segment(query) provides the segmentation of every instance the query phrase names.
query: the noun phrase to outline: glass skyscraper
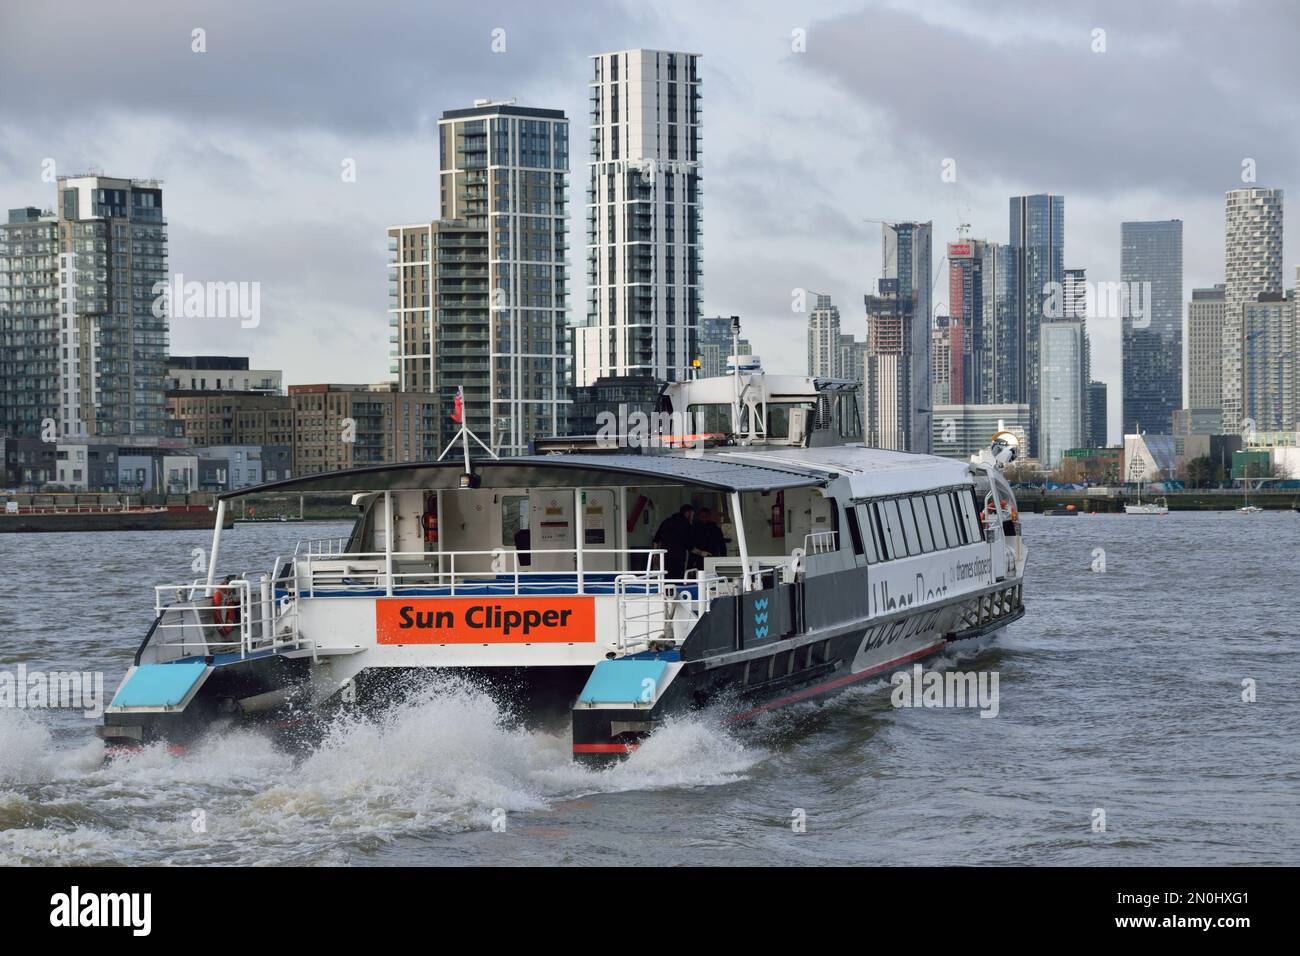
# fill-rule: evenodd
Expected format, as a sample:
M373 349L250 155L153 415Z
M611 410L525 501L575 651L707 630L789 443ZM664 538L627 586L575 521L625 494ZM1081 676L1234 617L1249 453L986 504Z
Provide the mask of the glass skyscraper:
M1182 284L1183 280L1182 222L1178 220L1121 223L1121 279L1132 291L1134 283L1149 284L1149 297L1144 291L1144 316L1134 316L1132 306L1122 318L1122 426L1125 433L1137 433L1143 429L1160 435L1171 433L1173 412L1182 406Z
M1029 456L1040 456L1039 437L1041 406L1039 392L1040 357L1039 352L1039 328L1043 321L1045 306L1051 294L1050 283L1064 283L1063 253L1064 217L1064 197L1059 195L1037 194L1010 198L1010 235L1014 340L1007 343L1005 362L1006 378L1019 384L1013 401L1027 403L1030 409Z

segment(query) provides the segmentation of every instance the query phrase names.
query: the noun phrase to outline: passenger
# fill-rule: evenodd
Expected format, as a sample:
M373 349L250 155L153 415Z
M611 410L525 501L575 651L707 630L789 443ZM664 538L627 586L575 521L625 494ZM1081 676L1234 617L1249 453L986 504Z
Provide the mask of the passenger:
M665 549L664 565L668 580L680 580L684 578L690 549L692 545L692 529L695 509L689 504L683 504L677 513L671 515L662 522L655 534L652 547Z
M697 518L692 528L692 546L689 567L703 570L705 557L721 557L726 555L726 544L721 530L711 509L707 507L700 507Z

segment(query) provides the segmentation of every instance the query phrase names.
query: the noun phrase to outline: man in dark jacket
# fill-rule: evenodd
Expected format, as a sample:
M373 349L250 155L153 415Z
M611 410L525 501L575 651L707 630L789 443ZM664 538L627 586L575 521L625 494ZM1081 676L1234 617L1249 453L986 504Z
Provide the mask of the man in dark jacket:
M684 578L687 565L688 554L692 545L692 529L695 509L689 504L683 504L677 513L671 515L662 522L655 534L652 547L665 549L665 567L667 578L671 580L679 580Z
M704 558L726 556L726 546L722 531L714 519L713 511L707 507L701 507L696 520L692 527L692 542L690 567L704 570Z

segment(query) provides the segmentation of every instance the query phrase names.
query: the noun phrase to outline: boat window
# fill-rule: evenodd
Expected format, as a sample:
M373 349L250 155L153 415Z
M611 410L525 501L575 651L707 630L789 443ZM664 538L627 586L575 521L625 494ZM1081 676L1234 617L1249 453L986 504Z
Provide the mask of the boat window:
M688 433L699 432L705 434L719 434L726 435L732 433L731 405L727 404L697 404L689 406L687 419ZM740 411L740 432L748 432L748 408L742 403Z
M963 542L968 544L972 540L971 535L971 530L967 523L962 509L961 500L961 495L956 492L950 492L949 495L953 502L955 515L958 526L958 530Z
M979 524L972 491L970 494L958 493L957 497L960 503L968 533L968 541L975 541L979 539Z
M951 546L958 546L962 543L963 539L959 532L952 498L951 494L940 494L939 501L941 514L946 536Z
M862 430L857 402L856 392L845 392L840 394L838 400L840 433L841 437L850 438L862 435Z
M879 547L875 525L870 506L866 504L861 504L856 506L859 518L859 524L864 527L864 543L869 564L877 563L880 559Z
M514 547L520 550L530 550L528 546L520 547L521 532L529 532L529 498L525 495L508 495L501 498L502 536L501 543L506 546Z
M949 541L944 530L939 508L938 496L934 494L925 495L925 505L927 513L934 536L937 549L944 549L954 546L954 542Z
M908 498L898 499L898 504L909 555L915 556L922 553L921 547L914 516Z
M846 515L851 541L855 555L864 555L863 539L859 525L857 511L851 502L846 509Z
M935 544L927 515L923 496L917 496L909 500L913 510L923 552L932 552L935 548Z
M814 408L813 402L768 402L767 407L767 424L766 433L769 438L778 439L789 439L789 416L790 410L800 408L810 411Z
M890 551L893 557L899 558L908 556L908 552L897 501L889 500L881 503L882 518L890 540Z
M887 561L892 557L889 538L884 526L879 502L872 502L868 507L871 527L876 540L880 556L880 560Z

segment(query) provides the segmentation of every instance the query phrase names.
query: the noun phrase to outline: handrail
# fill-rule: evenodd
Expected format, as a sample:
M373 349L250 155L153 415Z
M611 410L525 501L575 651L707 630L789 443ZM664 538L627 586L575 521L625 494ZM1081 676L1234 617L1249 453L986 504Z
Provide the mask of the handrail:
M293 558L295 592L333 592L364 591L391 586L416 585L447 588L451 597L460 589L488 583L503 585L502 594L527 595L554 583L555 574L572 575L580 594L592 583L606 583L609 575L629 573L644 576L663 576L667 551L663 549L581 549L584 556L626 557L624 561L614 561L634 568L631 572L618 568L592 570L589 565L581 572L567 568L537 568L536 559L548 556L573 556L575 565L578 549L541 549L511 550L500 548L489 550L428 552L357 552L318 554L296 552ZM641 555L645 555L644 569L636 569ZM501 577L509 576L508 587Z
M620 651L650 645L653 640L680 645L685 638L684 634L679 638L674 630L680 613L690 613L695 620L710 610L713 601L729 583L725 577L698 574L694 577L672 580L660 579L656 582L659 586L652 590L648 579L629 574L615 578L615 594L618 604L617 618L618 626L616 647Z
M821 530L807 533L804 538L804 551L805 555L832 553L838 550L838 532L831 530Z

